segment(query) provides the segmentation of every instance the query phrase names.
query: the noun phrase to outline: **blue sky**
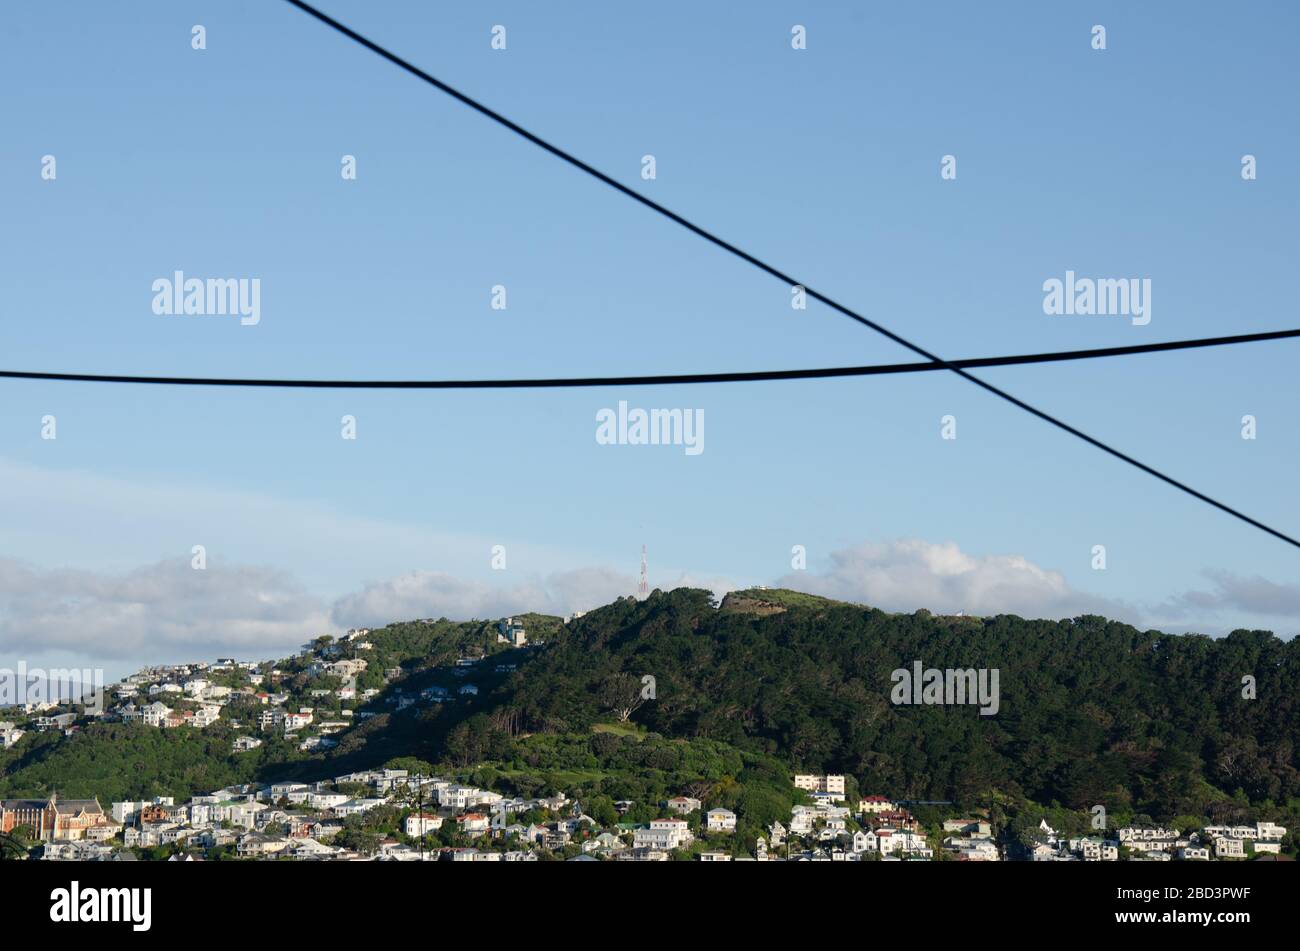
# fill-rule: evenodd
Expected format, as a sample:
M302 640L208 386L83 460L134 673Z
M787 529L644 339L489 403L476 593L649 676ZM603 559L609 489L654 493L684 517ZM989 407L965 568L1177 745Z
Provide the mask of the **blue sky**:
M1090 609L1168 630L1300 627L1300 552L1170 489L945 374L719 387L503 392L279 392L0 381L0 470L8 496L0 529L0 663L98 662L113 668L227 650L264 655L315 631L403 616L585 607L630 588L644 541L656 585L786 583L885 606L1060 616ZM1283 328L1295 324L1297 66L1291 44L1300 15L1287 3L1256 3L1239 13L1182 4L752 3L741 14L725 5L327 3L325 11L639 190L947 358L1112 345ZM157 3L117 11L92 3L12 9L0 49L6 120L0 162L3 369L193 375L412 378L696 372L913 360L907 352L818 304L792 311L787 288L596 183L282 3ZM1294 342L981 372L981 376L1283 531L1300 532ZM260 278L262 321L154 315L151 282L180 268L189 276ZM1152 322L1044 315L1042 283L1065 274L1152 280ZM596 444L595 413L618 403L704 410L707 450ZM193 544L208 548L207 573L188 568ZM1258 181L1241 181L1241 155L1257 155ZM790 49L791 25L807 26L807 50ZM943 415L957 416L958 439L939 439ZM1240 438L1242 415L1258 417L1258 439ZM506 546L507 570L488 567L493 544ZM957 180L940 180L943 155L957 156ZM489 307L492 285L506 285L508 309ZM340 439L342 415L357 417L358 439ZM341 179L341 156L357 156L357 180ZM1107 27L1107 50L1090 48L1092 25ZM807 571L791 570L794 544L808 549ZM642 155L656 156L657 179L640 179ZM44 415L57 417L57 440L39 438ZM507 49L490 49L493 25L507 27ZM1107 546L1107 570L1090 568L1095 544ZM207 49L191 49L192 25L205 26ZM45 154L57 157L57 179L40 178Z

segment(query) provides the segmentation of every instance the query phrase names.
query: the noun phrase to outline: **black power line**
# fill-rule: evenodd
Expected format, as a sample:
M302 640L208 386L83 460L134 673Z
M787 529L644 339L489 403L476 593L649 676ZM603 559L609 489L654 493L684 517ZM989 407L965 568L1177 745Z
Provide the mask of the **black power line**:
M1215 499L1111 446L1050 414L975 376L788 275L780 270L623 184L573 155L543 139L497 112L424 71L301 0L286 1L364 47L601 182L764 272L790 286L800 285L808 296L932 362L1021 409L1197 499L1300 549L1299 541Z
M493 389L572 388L643 385L670 385L772 381L874 376L945 370L949 367L929 361L844 367L658 375L636 375L592 377L458 380L373 380L195 377L0 370L0 378L97 383L281 388L352 389ZM964 368L1022 365L1081 360L1228 345L1300 337L1300 328L1238 335L1115 347L963 359L948 362L952 366Z

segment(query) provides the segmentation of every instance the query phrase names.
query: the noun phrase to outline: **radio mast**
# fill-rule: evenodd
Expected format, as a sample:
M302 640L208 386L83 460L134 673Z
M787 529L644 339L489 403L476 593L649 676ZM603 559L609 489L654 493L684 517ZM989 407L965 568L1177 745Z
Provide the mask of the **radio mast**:
M643 543L641 556L640 579L637 592L637 598L642 601L646 600L649 594L648 575L646 546Z

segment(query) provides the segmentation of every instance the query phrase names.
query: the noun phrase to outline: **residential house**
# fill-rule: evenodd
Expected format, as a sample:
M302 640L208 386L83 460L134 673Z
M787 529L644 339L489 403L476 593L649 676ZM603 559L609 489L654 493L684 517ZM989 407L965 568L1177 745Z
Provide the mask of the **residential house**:
M1214 849L1216 858L1245 858L1245 839L1237 837L1222 836L1214 840Z
M335 814L341 817L352 815L360 815L369 810L385 804L386 799L370 798L361 798L359 799L351 799L334 807Z
M634 831L634 849L641 849L670 851L688 845L693 839L686 821L681 819L655 819L646 827Z
M991 836L991 826L988 821L979 819L951 819L943 822L942 828L945 833L953 833L961 835L967 835L987 837Z
M861 799L859 803L859 812L865 814L892 812L896 810L896 804L890 798L880 795L870 795Z
M250 832L239 838L236 853L242 857L263 857L276 854L296 844L289 839L281 836L269 835L262 833Z
M710 832L730 832L735 830L737 818L735 813L725 808L713 808L706 813L706 829Z
M166 722L172 715L172 709L160 701L155 701L140 709L141 721L147 726L158 728L165 726Z
M8 749L17 743L25 733L24 730L16 728L13 722L0 723L0 749Z
M685 815L701 808L702 804L700 800L692 797L682 796L678 796L666 801L666 807L669 811L678 814Z
M436 831L442 827L444 819L436 814L420 813L414 813L405 818L405 832L408 837L418 838Z

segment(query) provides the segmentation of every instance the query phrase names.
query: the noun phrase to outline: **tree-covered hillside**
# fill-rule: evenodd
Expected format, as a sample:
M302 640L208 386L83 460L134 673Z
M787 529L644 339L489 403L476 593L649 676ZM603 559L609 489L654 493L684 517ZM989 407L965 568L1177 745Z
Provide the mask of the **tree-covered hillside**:
M1204 813L1212 801L1240 791L1253 802L1283 802L1300 795L1297 742L1300 737L1300 644L1258 631L1238 631L1223 639L1162 635L1092 616L1052 623L1009 616L982 618L898 615L788 592L751 591L732 594L716 609L707 592L681 589L640 602L627 598L575 621L543 653L490 696L499 720L521 731L579 732L633 704L630 719L666 736L706 737L781 757L796 769L850 773L866 788L911 797L977 802L991 791L1078 808L1100 803L1165 815ZM998 668L1001 701L996 716L981 716L975 707L894 705L890 673L917 661L929 668ZM656 699L641 701L635 694L647 674L654 678ZM1245 676L1255 677L1255 700L1242 697Z
M330 656L365 656L369 665L357 684L381 693L357 703L309 698L322 681L306 656L280 662L279 686L293 694L289 706L315 704L323 719L355 706L355 724L337 736L337 748L308 753L276 736L252 753L232 754L226 721L200 732L93 723L71 737L34 734L0 756L0 795L41 795L56 787L67 795L184 795L234 781L324 778L406 757L464 775L485 769L504 783L537 788L567 782L614 799L642 784L659 791L687 780L691 762L709 763L699 780L732 783L727 762L753 777L777 762L789 770L848 773L862 791L975 805L993 800L1086 809L1101 803L1113 814L1221 816L1245 806L1300 806L1300 644L1259 631L1238 631L1223 639L1144 632L1096 616L1060 621L892 614L788 591L737 591L716 606L706 591L679 589L641 602L626 597L564 625L557 617L525 616L530 638L546 642L520 650L498 643L491 622L411 621L370 632L365 646L333 645ZM976 706L893 704L891 672L919 661L925 668L998 669L997 715L982 716ZM768 777L752 785L754 795L788 795ZM1254 677L1253 699L1242 682ZM456 661L479 658L469 669Z

